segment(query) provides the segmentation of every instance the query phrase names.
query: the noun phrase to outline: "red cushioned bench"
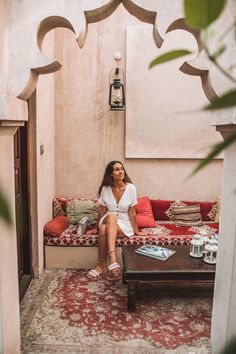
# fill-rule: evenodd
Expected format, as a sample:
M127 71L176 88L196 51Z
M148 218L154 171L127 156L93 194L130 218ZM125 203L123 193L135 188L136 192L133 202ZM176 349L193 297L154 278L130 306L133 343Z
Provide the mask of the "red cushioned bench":
M217 201L205 201L173 200L149 199L148 197L138 198L137 215L138 225L143 229L147 231L147 236L134 236L130 238L117 239L116 245L117 255L121 263L121 245L140 245L148 244L169 246L177 244L180 245L189 244L194 234L204 231L211 237L216 233L218 233L219 223L216 218L217 214ZM82 268L92 268L96 262L98 246L98 235L87 235L77 236L77 229L76 225L69 224L66 212L68 203L75 198L56 197L53 201L53 219L44 227L45 263L45 267ZM202 219L202 225L198 226L177 226L173 219L172 211L174 206L187 206L189 205L199 205ZM95 213L97 213L99 205L96 199L88 199L93 201ZM55 223L59 220L61 215L61 225L55 228ZM150 205L150 210L144 210L148 202ZM141 203L145 202L145 206L143 209ZM143 215L139 215L139 211L143 212ZM54 227L51 231L50 224ZM81 198L76 199L85 200Z

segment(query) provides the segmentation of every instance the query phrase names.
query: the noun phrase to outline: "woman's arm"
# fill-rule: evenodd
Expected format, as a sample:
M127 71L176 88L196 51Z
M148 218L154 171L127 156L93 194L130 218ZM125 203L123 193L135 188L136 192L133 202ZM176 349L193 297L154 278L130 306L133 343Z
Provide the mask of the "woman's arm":
M129 208L128 213L130 220L134 230L134 232L137 236L139 234L139 230L137 224L136 214L135 207L133 206Z
M128 213L130 220L134 230L134 233L137 235L139 235L139 230L137 224L136 214L135 207L133 206L129 208Z
M97 229L98 227L98 226L100 219L104 216L107 211L107 207L100 204L99 207L98 217L97 222Z
M144 231L139 231L137 224L136 213L134 205L133 207L130 207L128 211L128 214L130 218L131 223L133 227L135 235L142 236L144 236L148 234Z

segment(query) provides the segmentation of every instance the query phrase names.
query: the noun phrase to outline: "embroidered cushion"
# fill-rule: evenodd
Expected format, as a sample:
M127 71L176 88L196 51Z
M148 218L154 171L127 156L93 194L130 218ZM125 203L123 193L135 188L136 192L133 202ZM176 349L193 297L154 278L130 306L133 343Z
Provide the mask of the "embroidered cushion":
M77 224L84 216L88 217L88 225L94 224L96 222L95 217L95 215L94 202L90 200L73 200L68 203L67 208L67 215L71 224Z
M200 210L203 222L204 221L213 221L213 223L215 219L216 205L216 201L184 201L182 202L187 204L185 205L200 205Z
M62 215L56 217L47 223L44 227L44 235L47 236L55 237L59 237L61 233L65 231L68 227L70 222L69 223L69 219L66 216Z
M97 218L99 210L99 204L97 199L87 198L83 198L77 197L73 198L63 197L54 197L53 202L53 217L60 215L67 215L67 207L69 203L70 202L74 200L83 200L87 201L88 200L93 202L94 204L95 216L97 220Z
M150 199L147 197L140 197L142 198L138 198L138 204L135 205L136 216L137 222L138 227L155 227L156 225L156 223L153 214Z
M174 206L172 209L173 213L174 221L177 226L199 226L203 224L201 215L200 210L200 205L189 205L187 206Z

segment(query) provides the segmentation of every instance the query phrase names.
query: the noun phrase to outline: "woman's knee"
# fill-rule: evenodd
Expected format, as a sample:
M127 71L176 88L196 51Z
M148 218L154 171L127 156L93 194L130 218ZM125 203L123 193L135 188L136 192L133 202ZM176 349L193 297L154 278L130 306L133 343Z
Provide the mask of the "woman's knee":
M109 224L116 224L117 222L117 218L115 214L108 214L106 218L106 223Z

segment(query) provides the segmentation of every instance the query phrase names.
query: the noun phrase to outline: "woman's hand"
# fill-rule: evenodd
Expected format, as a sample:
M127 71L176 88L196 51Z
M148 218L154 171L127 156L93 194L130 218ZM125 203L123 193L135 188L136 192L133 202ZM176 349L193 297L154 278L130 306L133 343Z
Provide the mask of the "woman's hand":
M98 234L98 230L96 226L92 227L94 228L89 229L86 231L86 235L93 235Z
M136 230L135 235L140 236L147 236L148 234L148 232L146 231L137 231Z

